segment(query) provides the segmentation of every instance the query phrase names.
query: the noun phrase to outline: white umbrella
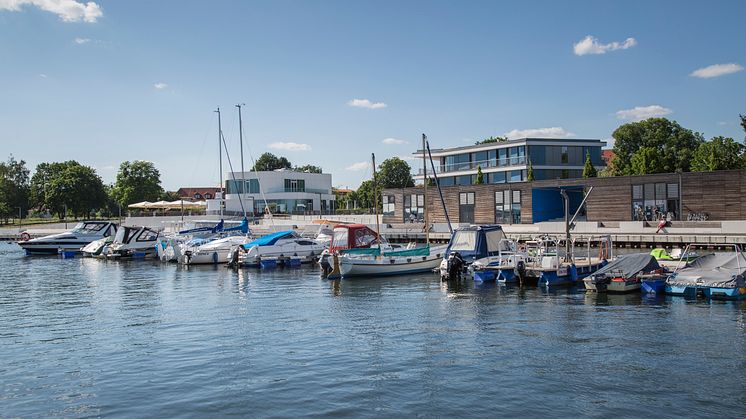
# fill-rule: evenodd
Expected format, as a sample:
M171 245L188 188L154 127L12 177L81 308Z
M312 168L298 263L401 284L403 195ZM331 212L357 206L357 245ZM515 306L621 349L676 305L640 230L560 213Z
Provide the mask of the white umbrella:
M152 203L148 201L144 201L142 202L141 202L129 205L128 208L137 209L142 209L149 208L148 206L152 204Z

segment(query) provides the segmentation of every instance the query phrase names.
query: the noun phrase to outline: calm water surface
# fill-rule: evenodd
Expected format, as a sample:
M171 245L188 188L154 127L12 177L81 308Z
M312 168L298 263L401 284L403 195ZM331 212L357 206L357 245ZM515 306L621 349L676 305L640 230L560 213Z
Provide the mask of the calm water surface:
M87 259L28 258L13 244L0 245L0 417L100 416L119 417L211 417L233 415L260 417L335 416L375 417L450 416L652 416L656 417L741 416L746 398L746 304L734 303L641 298L639 294L606 297L589 295L568 288L550 291L441 283L436 275L423 275L385 279L325 281L315 268L232 271L222 267L186 268L149 262L109 262Z

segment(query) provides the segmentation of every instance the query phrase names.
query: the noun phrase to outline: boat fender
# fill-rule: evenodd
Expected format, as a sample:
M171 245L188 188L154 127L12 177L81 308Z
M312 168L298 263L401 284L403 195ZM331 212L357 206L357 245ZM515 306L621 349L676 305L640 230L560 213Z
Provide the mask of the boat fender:
M213 252L212 257L213 263L216 264L218 263L218 254L217 252Z
M24 231L20 236L21 241L27 241L31 239L31 237L29 233Z

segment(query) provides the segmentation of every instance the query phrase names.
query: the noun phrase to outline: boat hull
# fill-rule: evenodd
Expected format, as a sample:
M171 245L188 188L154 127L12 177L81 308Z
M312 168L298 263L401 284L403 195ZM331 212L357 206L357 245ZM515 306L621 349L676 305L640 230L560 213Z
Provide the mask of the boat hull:
M428 272L432 271L440 265L442 258L434 256L417 258L418 257L404 258L389 258L385 256L381 258L361 259L355 259L347 257L343 257L340 261L340 270L342 278L359 277L372 277L401 275Z
M746 299L746 288L727 288L715 287L693 286L689 286L665 284L665 294L694 298L701 297L715 299L724 299L735 300Z

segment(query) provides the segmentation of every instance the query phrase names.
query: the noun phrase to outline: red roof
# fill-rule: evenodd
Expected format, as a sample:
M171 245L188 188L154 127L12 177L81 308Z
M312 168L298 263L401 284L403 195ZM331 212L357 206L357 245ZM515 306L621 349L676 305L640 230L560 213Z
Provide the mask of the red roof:
M201 199L211 199L215 197L215 193L221 190L219 187L181 187L177 192L180 198Z

